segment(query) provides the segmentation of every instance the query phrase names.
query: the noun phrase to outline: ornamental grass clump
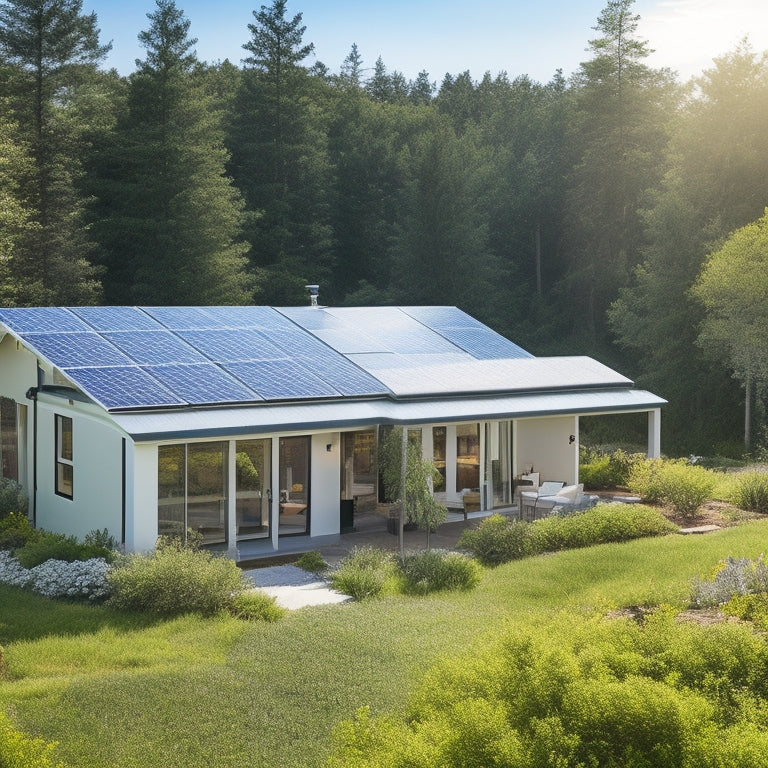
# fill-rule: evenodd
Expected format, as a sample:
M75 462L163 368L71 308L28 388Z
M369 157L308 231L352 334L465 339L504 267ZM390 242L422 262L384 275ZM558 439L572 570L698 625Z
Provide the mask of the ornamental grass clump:
M341 563L338 569L331 574L330 581L333 588L340 592L351 596L356 600L364 600L379 596L384 591L386 583L395 576L395 566L394 559L391 553L374 547L357 547Z
M117 609L151 614L166 617L188 613L197 613L208 616L232 607L235 596L250 587L234 560L207 552L173 545L159 546L153 553L128 555L110 571L108 579L110 595L107 605Z
M738 475L731 493L731 501L739 508L763 514L768 514L768 472L749 472Z
M480 579L480 567L477 562L461 553L442 550L429 550L407 554L397 560L397 564L403 580L403 589L407 594L421 595L443 590L467 590L476 586Z
M708 578L697 578L693 580L691 604L697 607L716 607L724 604L736 597L754 594L768 594L768 566L763 555L756 560L728 558L720 562Z

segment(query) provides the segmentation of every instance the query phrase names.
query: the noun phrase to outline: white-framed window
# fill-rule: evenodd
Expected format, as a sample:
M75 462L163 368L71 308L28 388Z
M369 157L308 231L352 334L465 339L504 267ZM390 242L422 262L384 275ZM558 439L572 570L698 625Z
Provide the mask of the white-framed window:
M73 499L73 425L72 418L56 414L55 421L56 454L55 459L55 493L66 498Z

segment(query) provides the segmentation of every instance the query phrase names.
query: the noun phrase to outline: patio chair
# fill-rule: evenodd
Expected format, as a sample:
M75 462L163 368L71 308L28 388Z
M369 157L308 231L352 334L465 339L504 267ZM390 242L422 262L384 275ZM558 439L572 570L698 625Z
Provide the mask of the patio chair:
M555 481L545 481L537 488L530 491L521 491L519 497L519 519L529 521L536 519L540 499L545 498L549 498L560 491L565 486L565 482ZM552 507L547 507L548 512Z
M597 503L600 497L583 493L583 484L563 486L556 494L545 496L541 494L537 500L536 510L547 513L541 515L542 517L551 515L564 516L589 509Z

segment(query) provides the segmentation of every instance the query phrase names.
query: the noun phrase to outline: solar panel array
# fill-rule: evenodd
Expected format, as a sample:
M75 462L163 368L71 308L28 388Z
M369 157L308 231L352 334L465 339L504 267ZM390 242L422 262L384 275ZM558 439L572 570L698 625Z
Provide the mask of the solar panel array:
M412 373L421 376L428 368L467 364L480 360L530 358L527 352L454 307L311 308L233 307L122 307L32 308L0 309L0 321L25 345L58 368L73 385L109 410L296 400L397 395L402 382L403 395L413 390L405 384ZM451 390L450 382L437 382L434 393ZM430 391L429 376L419 390Z

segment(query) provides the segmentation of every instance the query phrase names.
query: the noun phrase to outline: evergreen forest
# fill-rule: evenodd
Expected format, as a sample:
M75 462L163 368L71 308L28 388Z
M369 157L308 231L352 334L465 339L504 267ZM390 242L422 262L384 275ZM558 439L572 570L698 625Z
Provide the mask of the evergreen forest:
M173 0L158 0L138 36L144 54L127 77L103 65L111 44L101 41L98 18L83 12L82 0L0 0L0 306L307 304L306 283L319 283L321 303L331 305L429 304L457 306L537 355L591 355L666 399L662 435L664 452L733 455L762 446L763 387L768 378L768 236L768 221L768 57L744 40L690 82L646 64L653 42L640 39L633 0L606 0L577 71L567 77L557 68L546 84L517 73L487 73L477 81L468 71L406 78L393 62L369 61L353 42L344 61L323 65L299 14L290 15L283 0L261 5L243 31L241 61L200 62L185 11ZM740 259L753 266L712 273L712 266ZM752 291L743 292L745 269Z

